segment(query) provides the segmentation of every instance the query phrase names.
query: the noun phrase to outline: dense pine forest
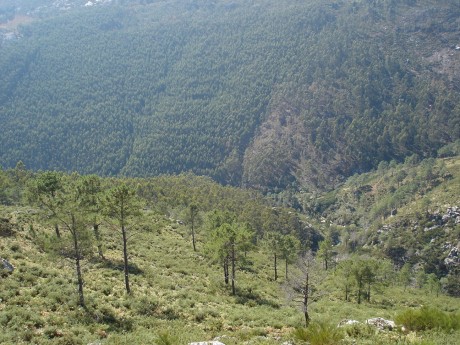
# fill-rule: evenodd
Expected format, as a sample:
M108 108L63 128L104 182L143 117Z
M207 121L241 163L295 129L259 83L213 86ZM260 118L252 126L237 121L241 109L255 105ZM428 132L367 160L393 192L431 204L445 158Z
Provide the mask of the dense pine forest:
M68 10L34 6L32 1L22 9L15 9L8 0L1 2L4 38L1 42L0 67L0 120L2 124L0 165L12 169L20 159L31 169L55 169L111 176L149 176L190 171L209 176L222 183L255 187L266 191L293 185L296 189L329 188L346 177L377 167L381 161L402 161L409 156L434 157L440 147L459 139L459 51L458 31L460 12L458 1L275 1L95 1L93 6L77 6L78 1L68 1Z
M211 0L0 0L0 344L55 344L68 345L139 344L178 345L208 342L214 345L259 344L278 345L375 344L454 345L460 337L460 6L458 0Z

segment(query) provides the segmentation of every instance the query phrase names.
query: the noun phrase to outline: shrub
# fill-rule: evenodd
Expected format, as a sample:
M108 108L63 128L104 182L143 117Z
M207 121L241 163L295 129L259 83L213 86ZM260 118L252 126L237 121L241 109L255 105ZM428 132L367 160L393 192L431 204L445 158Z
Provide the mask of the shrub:
M147 316L151 316L155 315L159 306L159 302L155 299L143 297L136 304L135 308L138 314Z
M460 323L458 320L458 315L444 312L434 308L424 307L417 310L411 309L403 311L396 316L396 322L405 326L408 330L415 331L420 331L436 329L446 330L459 329L460 327Z
M194 317L194 320L199 323L203 322L206 318L207 316L206 312L200 310L200 311L197 312Z
M164 331L159 334L155 342L156 345L175 345L179 342L178 341L177 337L170 335L169 332Z
M322 322L320 323L312 323L306 328L299 328L295 330L293 336L298 340L305 341L312 345L334 345L344 338L344 335L341 329L338 328L334 325Z
M363 324L359 323L360 324L356 324L348 325L344 327L343 328L348 336L352 338L371 338L375 333L375 328L367 324Z
M58 339L55 343L58 345L82 345L84 344L82 340L75 335L71 334L67 334L62 337Z
M21 336L22 340L28 343L31 343L34 336L34 332L32 330L28 329L23 332Z
M160 316L162 319L169 320L174 320L179 319L179 315L173 308L169 307L162 311Z
M11 251L15 252L19 252L21 249L20 245L17 243L13 243L10 248L11 250Z
M211 332L220 332L224 328L224 324L222 319L218 318L213 318L209 320L208 321L208 322L206 326L205 325L205 330Z

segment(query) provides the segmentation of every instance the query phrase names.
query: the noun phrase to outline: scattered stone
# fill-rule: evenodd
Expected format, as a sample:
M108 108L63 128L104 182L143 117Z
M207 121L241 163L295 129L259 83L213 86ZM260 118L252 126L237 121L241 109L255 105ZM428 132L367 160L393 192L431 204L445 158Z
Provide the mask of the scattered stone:
M439 225L432 225L434 226L427 228L429 227L426 227L424 228L424 232L428 232L429 231L434 230L440 227Z
M431 214L430 219L432 222L436 222L439 225L444 225L452 221L456 224L460 223L460 208L456 206L450 206L452 207L447 207L446 212L443 214L438 210Z
M14 271L14 267L8 260L1 258L0 259L1 263L2 262L3 271L4 270L8 273L12 273Z
M340 321L337 327L341 327L351 325L360 324L360 322L356 320L345 319L341 321Z
M447 251L445 250L450 250L454 247L453 246L450 242L446 242L442 245L441 249L442 247L442 250Z
M223 336L218 336L213 339L213 341L217 341L218 342L226 338L228 338L229 339L233 337L231 337L227 335L221 335Z
M378 318L373 318L366 320L366 324L374 326L377 328L381 330L392 330L397 327L396 326L395 322L390 320L382 319L384 318L376 317Z
M392 229L391 225L385 225L387 224L383 225L382 226L382 227L377 230L377 233L381 234L382 233L392 231Z
M62 337L64 336L64 332L62 330L58 329L57 328L54 332L54 336L57 337Z
M223 342L217 341L205 341L203 342L193 342L188 344L191 345L226 345L222 343Z
M448 255L444 260L444 263L448 268L454 266L460 265L460 252L458 248L454 246L455 247L452 247Z

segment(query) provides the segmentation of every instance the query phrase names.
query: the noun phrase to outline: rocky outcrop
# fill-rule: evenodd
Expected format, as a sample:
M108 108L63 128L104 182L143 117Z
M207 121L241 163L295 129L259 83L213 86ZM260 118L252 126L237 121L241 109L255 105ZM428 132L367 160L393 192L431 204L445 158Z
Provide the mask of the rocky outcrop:
M448 269L452 269L451 268L456 266L460 266L460 251L458 247L452 247L449 253L445 259L444 258L444 263Z
M438 210L433 213L430 217L432 222L436 223L436 224L441 226L446 224L450 222L452 222L455 224L460 224L460 207L454 206L452 206L447 208L446 212L442 213Z
M379 329L380 330L392 330L396 328L396 325L394 321L388 320L378 317L377 318L373 318L366 320L366 324L373 326Z

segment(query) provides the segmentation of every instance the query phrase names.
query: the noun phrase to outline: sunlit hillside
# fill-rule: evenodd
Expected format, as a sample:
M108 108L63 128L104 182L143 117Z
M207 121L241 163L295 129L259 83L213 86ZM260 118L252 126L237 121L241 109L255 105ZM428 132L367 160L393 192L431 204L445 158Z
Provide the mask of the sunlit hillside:
M452 278L434 274L409 258L406 265L399 265L385 248L367 240L370 233L358 225L352 235L356 243L347 242L345 228L338 233L341 242L334 245L328 240L336 238L328 225L309 216L306 223L293 209L271 206L268 201L255 193L217 185L209 180L188 175L147 180L101 180L101 205L110 203L116 192L130 185L138 191L134 205L139 211L126 219L128 272L131 291L127 294L123 258L123 240L119 221L113 213L88 208L92 188L73 200L71 186L97 186L95 178L49 172L33 175L19 167L1 173L2 201L11 204L1 206L0 251L4 263L0 283L0 344L177 344L218 339L225 344L298 344L313 343L316 332L337 344L454 344L458 336L458 298L448 296ZM309 266L310 282L308 311L311 326L305 330L305 316L302 310L302 290L294 288L297 281L305 283L305 266L298 261L312 246L317 236L314 266ZM221 259L231 258L226 242L221 241L233 228L237 234L234 278L226 282ZM395 321L398 328L385 331L361 323L375 316ZM448 199L453 182L458 183L458 170L452 178L432 190L430 195ZM54 211L43 203L54 181L58 181L63 189L56 189L54 197L66 203L64 209L58 202ZM79 298L73 233L77 233L84 302ZM196 251L192 247L190 205L196 205L199 211L194 223ZM357 320L360 324L338 328L337 324L344 320ZM412 216L402 210L393 220ZM453 159L446 164L451 169L459 160ZM372 273L368 278L359 278L365 270ZM458 225L452 226L450 234L458 234ZM80 200L87 200L76 209L72 205ZM92 224L98 224L98 236L94 234ZM278 257L276 274L274 268L274 254ZM33 193L40 193L42 199L34 199ZM56 226L61 230L57 237Z

